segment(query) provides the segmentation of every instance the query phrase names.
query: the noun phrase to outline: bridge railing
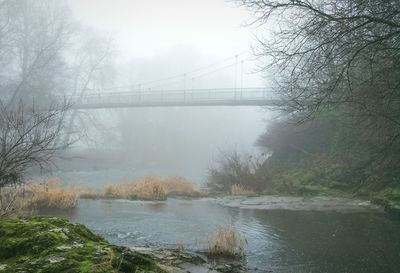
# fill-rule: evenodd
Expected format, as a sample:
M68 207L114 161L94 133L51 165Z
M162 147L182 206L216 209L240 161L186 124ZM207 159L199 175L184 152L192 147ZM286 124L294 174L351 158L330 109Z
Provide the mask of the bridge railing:
M215 104L219 102L224 102L229 104L252 102L259 102L261 105L263 101L272 101L278 98L277 94L269 91L265 88L226 88L222 89L204 89L182 90L153 90L126 92L110 93L94 93L85 95L82 97L72 99L76 104L76 108L90 108L113 107L133 106L148 105L162 105L175 104L179 105L192 104Z

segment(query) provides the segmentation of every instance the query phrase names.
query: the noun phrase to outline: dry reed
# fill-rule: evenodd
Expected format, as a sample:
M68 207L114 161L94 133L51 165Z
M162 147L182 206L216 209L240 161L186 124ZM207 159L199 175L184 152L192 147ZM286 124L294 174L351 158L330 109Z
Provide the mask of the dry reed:
M152 200L166 200L168 195L196 196L197 192L194 187L193 183L183 178L177 177L162 178L155 176L148 176L136 181L119 184L111 184L104 187L102 194L103 197L110 198L124 198L129 199Z
M103 193L103 197L114 198L141 199L140 200L166 200L166 191L164 186L158 178L154 176L148 176L143 179L139 181L130 182L122 184L116 184L108 185L104 188Z
M232 227L218 227L215 234L211 236L209 234L205 239L204 247L204 251L207 255L214 256L228 256L239 257L244 255L245 251L246 241L244 237L236 232Z
M164 182L167 192L168 195L185 196L197 196L200 194L199 193L195 188L194 184L190 181L185 178L173 176L175 177L169 177L164 180Z
M39 210L48 209L67 209L74 208L77 204L79 196L79 187L74 185L66 187L62 187L61 179L53 178L43 181L34 181L30 182L25 185L16 187L11 187L6 189L2 189L0 199L13 207L9 210L11 214L29 214Z
M41 209L65 209L74 208L77 204L79 196L79 187L75 186L62 187L61 180L57 178L53 178L46 181L40 182L32 182L28 184L26 188L27 198L25 198L25 206L30 208Z
M78 185L74 186L78 189L79 197L80 198L94 199L99 197L99 194L91 188L87 186Z
M239 184L235 184L231 186L231 195L254 195L255 193L254 191L243 186Z

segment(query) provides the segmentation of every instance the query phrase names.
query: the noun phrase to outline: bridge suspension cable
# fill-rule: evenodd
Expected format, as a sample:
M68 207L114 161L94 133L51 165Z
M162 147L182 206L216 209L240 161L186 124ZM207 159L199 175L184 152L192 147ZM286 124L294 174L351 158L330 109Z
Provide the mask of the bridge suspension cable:
M185 90L187 87L187 79L192 79L191 88L193 88L194 79L199 79L231 67L235 66L234 85L236 90L237 86L237 80L238 60L240 56L244 56L241 60L242 66L243 66L243 62L248 60L252 58L252 56L245 56L248 54L252 51L249 50L245 50L227 58L222 59L207 65L196 68L183 73L178 74L149 81L141 82L134 85L131 84L98 89L92 89L92 91L102 92L117 91L119 92L129 90L133 91L152 90L159 87L163 87L164 90L166 85L171 85L178 84L183 81L183 86ZM235 62L219 67L217 67L232 60ZM243 67L240 72L243 73ZM204 73L197 74L201 72Z
M220 60L211 64L195 69L186 72L182 74L177 74L173 76L168 77L154 80L141 83L141 85L145 85L152 89L159 87L165 87L165 85L171 85L176 84L183 80L183 89L187 89L188 79L192 79L192 85L193 83L193 79L198 79L215 73L234 66L237 66L238 57L249 53L251 51L247 50L239 53L234 56ZM229 64L221 67L217 67L233 59L235 60L235 63ZM243 60L247 60L252 57L250 56ZM235 75L235 79L238 77ZM154 84L158 84L155 87ZM200 72L204 72L200 74Z

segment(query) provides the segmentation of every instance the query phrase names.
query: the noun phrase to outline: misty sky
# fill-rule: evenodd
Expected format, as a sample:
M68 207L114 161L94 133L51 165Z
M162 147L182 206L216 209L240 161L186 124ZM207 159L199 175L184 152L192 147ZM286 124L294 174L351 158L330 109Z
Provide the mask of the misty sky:
M223 58L249 49L252 42L252 35L250 29L242 26L249 18L248 12L231 1L219 0L149 0L145 1L133 0L70 0L74 12L78 19L98 30L105 31L112 34L116 38L118 46L124 54L133 57L152 57L162 51L177 46L192 48L200 54L214 58Z

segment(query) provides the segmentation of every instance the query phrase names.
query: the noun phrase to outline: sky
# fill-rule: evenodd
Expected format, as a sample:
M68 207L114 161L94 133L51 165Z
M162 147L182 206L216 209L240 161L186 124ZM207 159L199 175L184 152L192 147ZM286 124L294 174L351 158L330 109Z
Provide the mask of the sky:
M80 20L98 30L110 33L116 38L117 45L123 53L131 57L152 57L167 49L175 47L187 47L193 49L201 55L217 59L226 57L249 49L253 41L251 29L243 26L249 19L249 13L243 8L238 6L233 1L219 0L96 0L69 0L75 15Z

